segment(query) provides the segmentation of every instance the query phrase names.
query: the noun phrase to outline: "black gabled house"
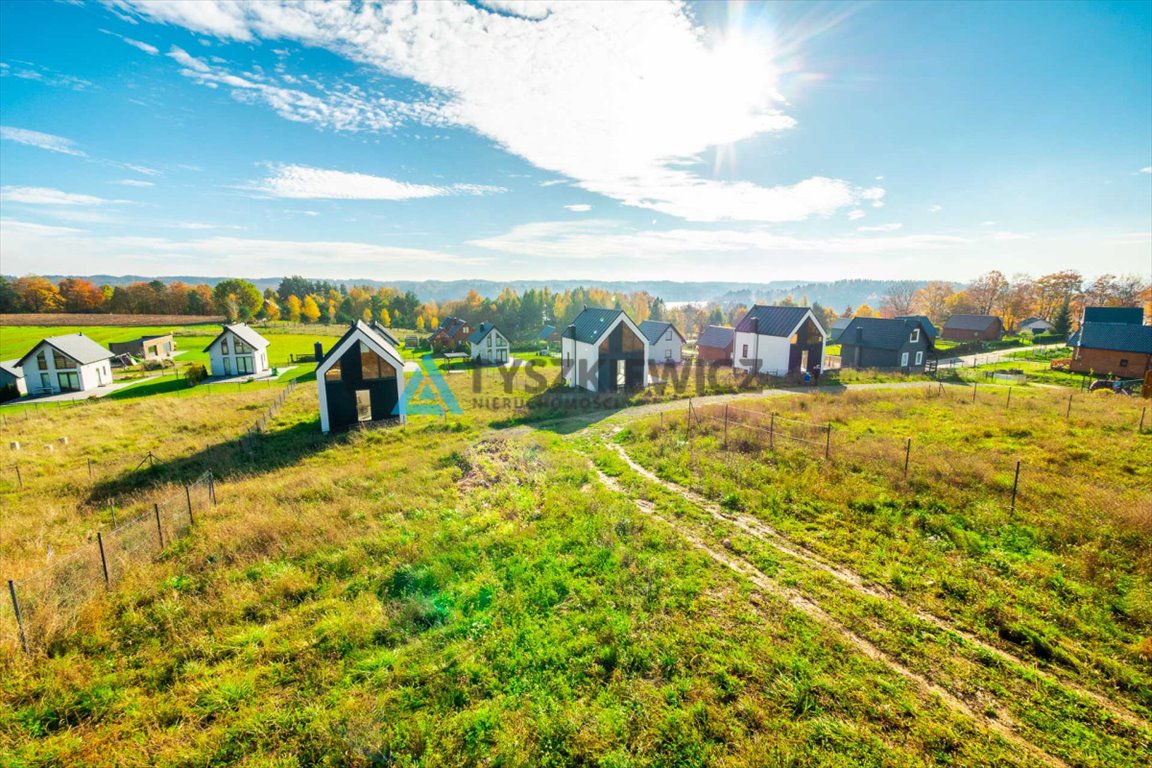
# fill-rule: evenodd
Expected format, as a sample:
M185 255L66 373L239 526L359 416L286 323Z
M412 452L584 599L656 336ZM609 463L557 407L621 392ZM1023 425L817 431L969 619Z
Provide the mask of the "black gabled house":
M899 318L891 319L858 317L853 319L840 336L841 350L841 367L846 368L882 368L921 371L930 360L935 358L935 349L932 337L921 320L912 318Z

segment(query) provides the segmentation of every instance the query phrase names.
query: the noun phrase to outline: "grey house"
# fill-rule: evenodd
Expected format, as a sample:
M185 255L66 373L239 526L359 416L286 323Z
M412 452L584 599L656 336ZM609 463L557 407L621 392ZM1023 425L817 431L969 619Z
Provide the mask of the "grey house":
M845 368L881 368L915 370L923 370L929 359L936 355L932 337L919 319L903 319L857 318L853 319L841 335L841 365Z

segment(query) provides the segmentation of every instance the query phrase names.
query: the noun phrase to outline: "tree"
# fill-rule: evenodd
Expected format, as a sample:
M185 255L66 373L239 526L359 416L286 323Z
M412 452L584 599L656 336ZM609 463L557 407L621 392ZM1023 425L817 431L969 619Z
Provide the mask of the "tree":
M941 281L932 281L914 293L912 305L913 313L925 315L934 323L942 323L946 318L947 301L953 295L954 290L951 284Z
M1035 314L1050 321L1065 302L1070 304L1076 300L1081 290L1083 278L1079 272L1072 270L1066 270L1039 277L1034 283L1035 303L1033 309Z
M995 310L1002 310L1002 302L1008 292L1009 282L1001 272L993 270L975 279L966 289L975 309L974 314L992 315Z
M882 300L881 309L884 314L892 317L911 314L915 295L917 292L916 283L911 281L899 281L891 284Z
M313 296L310 295L305 298L300 311L302 317L307 323L316 323L320 317L321 313L319 306Z
M274 295L265 299L264 310L265 318L271 321L278 321L281 317L281 311Z
M234 321L238 319L246 320L256 315L263 305L263 297L259 290L250 282L240 279L228 279L217 284L213 290L213 299L217 311L227 316L230 321Z
M93 312L101 309L104 303L104 295L100 288L89 280L78 278L67 278L60 281L59 289L64 305L64 309L69 312Z
M663 299L656 297L651 300L649 307L649 318L655 321L665 321L665 305Z
M36 313L59 312L64 308L64 300L58 288L48 280L42 277L30 275L16 279L11 286L17 296L20 307L24 311Z
M292 322L299 322L301 318L301 301L297 295L289 295L286 300L286 305L288 320Z
M387 309L388 308L381 308L379 312L378 319L381 324L386 327L391 327L391 316Z
M1052 323L1053 326L1052 331L1053 333L1066 336L1071 332L1071 322L1070 300L1066 298L1053 318Z
M416 327L417 331L423 332L425 330L426 326L425 320L423 314L417 318Z
M867 303L859 305L855 312L855 316L860 317L875 317L876 313Z
M0 274L0 313L10 313L18 311L19 303L19 297L11 284L6 277Z

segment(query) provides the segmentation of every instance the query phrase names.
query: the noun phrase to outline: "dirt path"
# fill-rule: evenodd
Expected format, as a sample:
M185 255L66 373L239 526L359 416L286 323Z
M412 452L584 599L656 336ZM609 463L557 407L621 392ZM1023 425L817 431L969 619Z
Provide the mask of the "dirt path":
M1093 702L1106 712L1136 728L1152 730L1152 724L1103 696L1080 685L1064 676L1046 671L1029 662L983 640L969 631L959 628L942 618L913 607L897 595L879 585L868 583L863 577L851 570L830 563L760 520L747 516L732 513L687 488L661 478L637 462L619 445L610 445L633 471L651 482L659 485L709 513L715 518L731 525L750 536L768 544L778 551L810 567L823 571L862 594L895 602L915 617L963 640L980 649L996 656L1001 660L1028 670L1048 683L1062 687Z
M1034 756L1048 765L1069 768L1067 764L1016 733L1014 721L1004 713L998 713L1000 720L994 720L976 712L965 702L934 681L908 668L834 618L817 605L795 590L779 584L757 568L742 559L712 547L681 523L658 513L652 503L632 497L616 481L597 469L598 477L606 487L631 499L641 512L668 525L690 544L729 569L743 576L766 593L774 596L813 619L820 624L845 638L867 657L884 665L913 684L923 692L934 695L953 711L979 723L1026 753Z

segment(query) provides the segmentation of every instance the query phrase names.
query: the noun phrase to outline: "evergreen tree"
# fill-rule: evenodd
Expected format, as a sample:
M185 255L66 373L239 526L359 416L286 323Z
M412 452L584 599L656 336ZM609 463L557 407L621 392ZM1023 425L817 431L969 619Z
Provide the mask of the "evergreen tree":
M1070 333L1072 325L1069 300L1065 298L1052 321L1053 329L1053 333L1061 335L1066 335Z

